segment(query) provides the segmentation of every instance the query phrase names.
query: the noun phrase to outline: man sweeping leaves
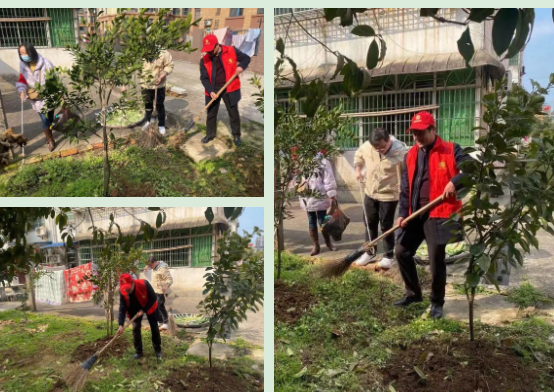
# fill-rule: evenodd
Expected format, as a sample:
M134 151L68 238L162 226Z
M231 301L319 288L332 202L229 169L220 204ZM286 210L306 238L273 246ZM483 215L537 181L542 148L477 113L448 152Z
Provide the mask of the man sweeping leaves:
M122 334L126 313L130 319L140 312L146 313L152 335L152 339L154 350L158 359L162 359L161 346L161 338L158 323L160 321L160 314L158 307L157 296L149 282L143 279L133 279L130 274L124 273L119 277L120 287L120 294L119 323L118 334ZM143 356L143 352L141 331L142 313L133 321L132 327L134 343L136 353L133 359L138 359Z

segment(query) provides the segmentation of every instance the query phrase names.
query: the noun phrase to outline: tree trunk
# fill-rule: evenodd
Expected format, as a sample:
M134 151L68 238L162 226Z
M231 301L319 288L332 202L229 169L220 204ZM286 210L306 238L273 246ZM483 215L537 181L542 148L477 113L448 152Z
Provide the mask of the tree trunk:
M470 291L469 304L469 317L470 337L470 341L473 342L475 341L474 322L474 301L475 297L476 287L471 287Z
M208 341L209 355L209 360L210 368L212 368L212 347L213 341Z
M284 249L284 227L282 214L279 218L279 221L277 229L277 250L278 254L277 273L277 279L281 279L282 259L282 253Z
M34 287L34 282L32 278L31 273L30 272L27 276L27 283L29 292L30 307L31 311L35 312L37 311L36 306L35 296Z
M108 149L109 145L107 132L106 119L106 112L104 109L103 114L103 148L104 152L103 169L103 193L105 197L109 196L109 192L110 170L110 165L108 155Z

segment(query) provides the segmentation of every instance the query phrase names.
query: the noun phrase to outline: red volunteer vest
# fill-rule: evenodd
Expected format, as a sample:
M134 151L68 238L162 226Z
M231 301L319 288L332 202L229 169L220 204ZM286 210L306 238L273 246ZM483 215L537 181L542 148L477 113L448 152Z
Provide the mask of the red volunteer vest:
M138 280L134 280L135 286L134 294L142 308L146 306L148 302L148 295L144 281L144 280L140 279L140 280L136 279ZM149 315L156 311L157 307L157 300L151 307L151 308L146 310L146 313ZM125 292L122 292L125 301L128 308L130 305L129 295Z
M220 45L222 51L221 58L224 69L225 70L226 80L227 81L235 74L237 66L237 58L235 48L231 46ZM203 56L203 61L209 76L210 82L211 84L212 76L212 60L207 54ZM227 92L235 91L240 89L240 81L238 77L231 82L227 88ZM209 96L209 92L205 91L205 95Z
M454 153L454 143L443 141L438 135L433 147L429 154L429 197L431 201L442 195L446 186L454 176L459 173L456 164ZM461 208L462 202L456 199L456 197L451 197L430 211L430 218L444 218L448 219L452 214L458 212ZM407 155L407 165L409 186L410 194L409 213L412 214L412 196L413 180L417 165L417 160L419 148L417 145L410 149Z

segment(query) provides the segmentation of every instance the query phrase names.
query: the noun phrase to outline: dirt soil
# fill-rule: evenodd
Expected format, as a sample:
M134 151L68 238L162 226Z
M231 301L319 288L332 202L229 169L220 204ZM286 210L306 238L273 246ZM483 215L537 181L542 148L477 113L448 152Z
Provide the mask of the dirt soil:
M540 372L536 369L544 364L538 363L524 363L512 349L495 345L489 342L481 341L471 343L466 336L461 336L456 340L450 343L440 343L436 341L426 341L407 350L398 352L383 372L386 386L392 385L397 392L433 392L440 391L473 392L477 391L484 392L528 392L541 390L538 376ZM554 387L554 381L551 377L549 381L543 380L549 387ZM422 376L417 373L415 366L422 371Z
M261 375L254 377L248 374L244 374L240 375L231 368L225 368L214 367L212 372L208 366L202 367L190 365L176 370L169 376L165 382L165 387L170 389L173 392L188 392L192 391L197 392L259 392L263 391L263 380Z
M71 363L81 363L88 359L95 353L104 347L113 337L105 337L94 341L85 343L78 346L72 354L71 359ZM101 355L104 357L112 357L121 358L130 345L129 342L123 339L116 339L106 351Z
M274 284L274 315L277 320L289 324L293 324L303 316L311 305L317 303L316 297L310 293L309 288L306 286L297 284L289 285L281 281L276 281Z

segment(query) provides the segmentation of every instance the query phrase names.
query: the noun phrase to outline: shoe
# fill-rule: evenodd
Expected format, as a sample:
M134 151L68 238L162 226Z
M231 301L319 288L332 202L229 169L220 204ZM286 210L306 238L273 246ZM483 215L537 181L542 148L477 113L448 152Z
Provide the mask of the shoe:
M336 249L337 248L333 247L331 240L330 235L327 233L322 232L323 238L324 236L325 243L327 247L330 251L335 251Z
M317 228L313 229L309 229L310 235L312 240L313 246L310 256L314 256L320 253L319 236Z
M166 130L165 126L159 126L159 132L161 135L165 135L166 134Z
M150 124L149 120L148 122L147 120L143 126L142 125L142 130L145 131L147 130Z
M378 266L379 267L383 269L389 269L393 266L395 261L393 258L384 257L380 260L382 261L379 261Z
M161 325L160 329L165 330L166 330L168 329L168 325L164 323L164 324Z
M206 136L200 141L205 144L206 144L210 142L210 141L214 139L215 138L211 137Z
M413 296L411 297L405 297L402 299L394 303L394 306L401 307L405 307L410 305L410 304L422 302L423 301L422 297L419 297Z
M52 129L48 128L50 129L44 129L44 132L48 146L49 150L49 152L52 152L55 148L56 146L55 141L52 134Z
M136 360L137 360L143 357L143 354L140 354L136 353L133 358Z
M354 264L360 266L364 266L370 263L375 261L376 258L375 255L370 255L367 253L363 253L363 255L357 260L356 260Z
M443 316L443 306L441 305L432 304L431 310L430 313L432 319L441 319Z
M240 146L242 145L242 141L241 141L240 137L236 137L235 136L234 141L235 146L239 147Z
M156 352L156 356L158 360L162 360L163 359L162 354L161 352Z

